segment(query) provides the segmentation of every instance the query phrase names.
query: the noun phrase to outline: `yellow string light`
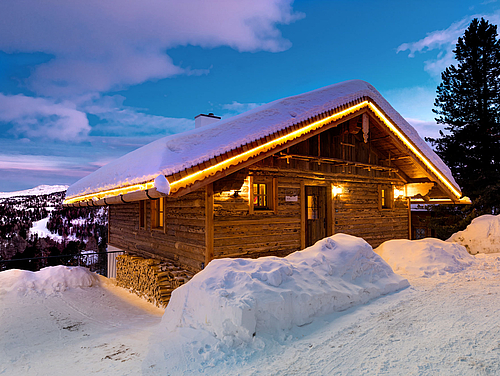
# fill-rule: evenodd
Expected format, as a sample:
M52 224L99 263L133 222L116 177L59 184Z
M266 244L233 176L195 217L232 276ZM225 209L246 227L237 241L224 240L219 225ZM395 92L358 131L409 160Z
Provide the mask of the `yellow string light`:
M193 173L171 183L170 182L171 193L175 192L184 187L188 186L198 180L202 180L228 168L233 165L236 165L260 154L315 130L325 125L366 107L370 108L399 139L444 183L457 198L461 197L460 192L438 170L413 144L374 104L366 100L344 110L329 116L291 132L288 134L277 138L206 168ZM100 199L148 189L154 188L154 181L144 183L75 197L64 200L64 204L68 204L93 199Z

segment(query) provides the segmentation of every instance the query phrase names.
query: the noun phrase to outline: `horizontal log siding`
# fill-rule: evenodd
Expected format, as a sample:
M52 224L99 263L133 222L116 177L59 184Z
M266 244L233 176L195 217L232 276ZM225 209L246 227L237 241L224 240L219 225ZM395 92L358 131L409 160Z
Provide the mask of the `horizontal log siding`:
M199 271L205 260L205 207L204 190L198 190L177 199L167 197L165 212L165 232L161 230L151 230L151 202L147 200L147 217L145 229L139 228L139 202L120 205L111 205L109 212L109 244L140 256L174 261L177 264L189 270Z
M378 199L378 184L369 182L365 183L345 182L340 184L344 187L344 191L335 201L335 233L344 233L364 238L374 249L383 242L392 239L407 239L409 224L407 200L396 200L392 209L387 209L379 210Z
M278 206L276 211L256 211L249 215L248 204L248 193L244 188L240 196L232 200L226 200L216 199L214 204L215 208L214 225L214 258L231 257L248 257L252 258L271 255L280 256L285 256L300 249L300 183L296 179L286 178L281 178L276 180ZM299 196L299 202L285 202L285 196Z

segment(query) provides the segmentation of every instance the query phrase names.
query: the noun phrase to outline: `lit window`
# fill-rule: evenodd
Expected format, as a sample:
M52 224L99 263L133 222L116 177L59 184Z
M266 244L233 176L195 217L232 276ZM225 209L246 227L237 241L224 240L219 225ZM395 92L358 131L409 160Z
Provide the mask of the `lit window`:
M269 209L269 188L267 183L254 183L253 186L253 199L254 209L258 210L261 209Z
M318 196L316 195L308 195L307 198L307 219L312 220L317 219L319 218L318 211L319 213L318 200Z
M381 187L379 192L379 197L380 209L391 209L392 207L393 195L392 196L393 189L389 186L383 186L385 187Z
M162 196L158 199L154 200L151 201L152 207L152 228L154 229L158 229L163 228L164 224L164 204L165 200Z

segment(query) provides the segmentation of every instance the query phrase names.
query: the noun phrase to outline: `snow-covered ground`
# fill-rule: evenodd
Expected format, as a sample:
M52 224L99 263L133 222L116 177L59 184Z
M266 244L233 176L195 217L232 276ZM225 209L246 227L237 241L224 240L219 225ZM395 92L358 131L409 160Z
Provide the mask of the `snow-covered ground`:
M136 296L109 283L106 278L99 277L83 268L71 268L60 266L45 269L37 273L15 270L0 273L0 375L85 375L92 374L115 375L139 375L143 359L147 352L147 340L160 321L163 311L153 306Z
M269 258L270 262L227 260L206 269L172 296L172 304L161 318L162 312L105 279L78 268L55 267L37 273L10 271L0 273L0 375L83 375L94 374L119 375L189 375L198 374L221 375L426 375L430 374L461 375L500 374L500 253L467 255L461 245L429 239L386 244L376 250L401 276L393 275L389 266L358 238L335 236L305 252L283 259ZM199 298L202 293L219 306L210 308ZM345 300L348 295L352 303L337 306L332 302ZM254 334L249 329L248 322L255 323ZM361 293L370 295L362 299L355 298ZM410 287L403 288L405 279L409 281ZM322 301L327 309L318 310Z
M39 238L43 238L47 237L53 240L57 241L61 241L65 239L64 237L57 234L52 233L51 231L47 229L47 225L50 217L47 217L41 220L33 222L31 227L29 231L30 235L34 235L36 234ZM72 241L76 241L78 240L75 235L71 235L67 237L66 236L66 240Z

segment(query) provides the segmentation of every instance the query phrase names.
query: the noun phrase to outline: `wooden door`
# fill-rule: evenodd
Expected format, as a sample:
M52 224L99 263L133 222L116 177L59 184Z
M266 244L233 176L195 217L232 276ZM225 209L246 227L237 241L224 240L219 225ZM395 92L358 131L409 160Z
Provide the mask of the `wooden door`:
M312 245L319 240L327 236L327 191L326 187L316 186L305 186L306 204L306 246Z

